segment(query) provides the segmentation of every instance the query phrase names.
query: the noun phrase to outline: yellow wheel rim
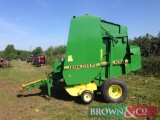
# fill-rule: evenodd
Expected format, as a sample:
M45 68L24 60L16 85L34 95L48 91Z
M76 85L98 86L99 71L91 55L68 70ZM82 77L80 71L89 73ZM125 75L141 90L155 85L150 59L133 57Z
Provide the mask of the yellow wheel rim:
M84 100L88 102L89 101L92 99L92 95L88 93L87 92L84 96Z
M114 99L117 99L121 97L122 95L122 88L118 85L112 85L111 87L110 85L108 92L110 97Z

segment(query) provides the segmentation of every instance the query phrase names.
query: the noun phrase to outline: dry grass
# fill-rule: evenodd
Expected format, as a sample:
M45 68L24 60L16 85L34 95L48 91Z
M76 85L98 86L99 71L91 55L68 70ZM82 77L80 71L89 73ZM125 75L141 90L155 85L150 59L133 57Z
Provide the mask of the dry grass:
M79 97L72 97L63 89L62 84L58 84L53 88L51 102L46 99L47 95L47 91L45 91L45 87L36 88L23 93L23 97L17 97L18 94L20 94L18 90L20 84L25 83L45 77L45 72L49 73L53 68L49 66L35 67L25 62L17 61L12 61L12 68L0 69L0 107L0 120L10 120L8 119L17 120L23 120L21 119L28 120L60 120L58 119L66 120L75 120L100 119L102 118L88 118L88 106L97 106L124 105L128 106L129 105L149 105L160 106L160 93L159 95L160 87L160 80L152 77L148 77L138 76L133 74L125 75L121 77L126 83L129 89L129 95L125 102L116 104L105 103L103 99L100 94L95 94L95 100L89 105L83 105ZM160 119L160 113L156 119Z

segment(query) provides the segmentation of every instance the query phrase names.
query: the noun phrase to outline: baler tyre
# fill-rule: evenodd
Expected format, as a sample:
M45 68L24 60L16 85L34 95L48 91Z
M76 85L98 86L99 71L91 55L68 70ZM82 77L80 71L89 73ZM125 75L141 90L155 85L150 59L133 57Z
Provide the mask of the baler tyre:
M104 82L102 86L102 90L101 94L102 93L105 100L110 103L118 103L123 102L126 98L128 94L128 90L126 84L122 81L118 79L114 78L110 79L109 79L105 81Z
M90 91L90 90L86 90L82 92L81 97L82 101L86 104L88 104L92 102L94 98L94 96L93 92Z

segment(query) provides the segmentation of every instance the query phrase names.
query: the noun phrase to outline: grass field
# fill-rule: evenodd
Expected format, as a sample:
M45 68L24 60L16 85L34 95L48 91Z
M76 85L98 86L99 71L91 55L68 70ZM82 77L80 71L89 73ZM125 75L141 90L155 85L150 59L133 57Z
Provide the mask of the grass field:
M50 73L53 67L49 66L35 67L25 62L17 61L11 61L12 67L4 69L0 68L0 112L0 120L60 120L88 120L86 119L92 120L103 119L101 118L88 118L88 106L107 106L116 105L121 106L121 105L125 106L138 105L151 105L160 107L160 79L156 78L134 75L133 73L119 77L126 82L129 91L127 99L122 103L113 104L105 102L102 97L99 93L95 94L95 98L93 102L89 105L83 105L79 97L73 97L68 94L63 88L61 84L57 84L52 91L52 96L50 101L47 100L47 92L43 87L38 88L38 87L31 90L26 91L22 93L19 93L19 85L23 83L27 83L45 77L45 72ZM156 120L160 120L160 112L156 119ZM23 97L18 97L18 94L23 94ZM112 120L118 120L116 119L109 119ZM126 119L121 119L124 120Z

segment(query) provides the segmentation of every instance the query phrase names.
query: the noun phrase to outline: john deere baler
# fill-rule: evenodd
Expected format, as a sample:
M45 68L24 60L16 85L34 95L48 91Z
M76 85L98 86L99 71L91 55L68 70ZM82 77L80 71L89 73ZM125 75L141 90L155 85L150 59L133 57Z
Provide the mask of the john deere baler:
M113 23L102 20L98 17L88 15L78 17L74 17L71 21L68 39L65 57L63 61L55 62L52 74L52 79L49 77L46 78L46 81L57 81L63 78L66 85L65 89L68 93L73 96L81 96L83 102L90 103L94 98L94 91L101 87L101 92L103 96L107 102L123 102L127 95L128 91L126 86L124 82L118 79L117 77L137 70L141 68L141 59L140 48L137 46L128 45L128 37L127 28L118 24ZM52 85L46 84L48 86ZM50 89L50 87L47 88Z

